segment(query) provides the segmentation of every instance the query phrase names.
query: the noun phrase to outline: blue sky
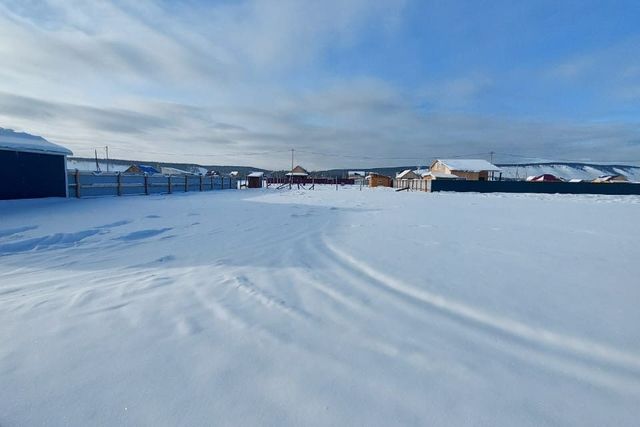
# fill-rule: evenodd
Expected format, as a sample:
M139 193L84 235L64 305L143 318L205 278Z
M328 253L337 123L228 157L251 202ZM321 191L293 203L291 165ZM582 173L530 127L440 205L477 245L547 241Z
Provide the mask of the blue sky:
M301 0L218 2L192 1L46 1L0 0L0 126L35 133L68 146L78 155L90 155L95 147L109 146L114 157L153 160L178 160L205 164L238 163L271 168L287 168L286 149L297 148L300 162L310 168L426 164L431 158L493 152L500 162L546 159L640 162L640 6L637 2L571 1L385 1L345 0L305 1Z

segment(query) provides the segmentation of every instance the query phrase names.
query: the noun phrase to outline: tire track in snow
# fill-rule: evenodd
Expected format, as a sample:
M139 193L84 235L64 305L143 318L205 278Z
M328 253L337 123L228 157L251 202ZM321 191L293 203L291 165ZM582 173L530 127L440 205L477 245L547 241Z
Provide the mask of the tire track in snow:
M623 375L628 389L640 393L640 360L637 356L600 343L555 332L547 329L531 326L516 320L486 312L482 310L447 298L422 289L416 289L370 266L338 248L323 237L323 243L329 251L349 265L356 271L371 279L393 293L428 305L454 318L479 327L496 331L514 339L537 345L539 352L549 348L572 354L582 361L598 362L598 369L582 369L571 362L571 367L565 363L558 368L563 371L570 371L581 377L588 377L595 382L618 389L622 386L620 380ZM608 374L606 379L602 367L607 368ZM513 351L503 346L502 350ZM615 376L618 380L612 380L610 376Z

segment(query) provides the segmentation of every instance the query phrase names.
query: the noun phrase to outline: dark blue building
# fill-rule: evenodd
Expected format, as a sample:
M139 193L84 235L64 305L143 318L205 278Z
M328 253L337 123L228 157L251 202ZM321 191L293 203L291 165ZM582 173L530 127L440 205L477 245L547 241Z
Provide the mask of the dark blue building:
M46 197L67 197L66 156L73 154L65 148L50 142L41 137L6 129L0 128L0 200L7 199L39 198Z

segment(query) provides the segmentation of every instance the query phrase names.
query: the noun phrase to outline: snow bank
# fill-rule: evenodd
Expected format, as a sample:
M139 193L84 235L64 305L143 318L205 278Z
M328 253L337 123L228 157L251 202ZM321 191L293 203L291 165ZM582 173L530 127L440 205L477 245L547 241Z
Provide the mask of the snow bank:
M11 201L0 205L0 425L492 425L636 425L640 403L639 265L638 197L395 193L386 189L366 190L316 186L316 191L257 190L127 198Z

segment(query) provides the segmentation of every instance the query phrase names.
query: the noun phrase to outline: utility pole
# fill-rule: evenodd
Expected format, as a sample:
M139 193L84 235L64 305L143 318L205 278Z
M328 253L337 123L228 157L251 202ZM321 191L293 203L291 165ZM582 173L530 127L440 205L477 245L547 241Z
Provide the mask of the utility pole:
M291 152L291 161L290 180L289 186L291 190L291 187L293 182L293 178L294 160L294 150L292 147Z
M292 147L291 152L291 171L293 174L294 164L294 150Z
M109 171L109 151L108 146L105 146L106 156L106 167L108 173Z
M94 149L95 157L96 168L96 172L101 172L98 160L97 151L97 149Z
M492 151L490 153L490 163L493 164L493 158L495 153L496 152ZM491 181L495 180L494 179L494 171L491 171Z

